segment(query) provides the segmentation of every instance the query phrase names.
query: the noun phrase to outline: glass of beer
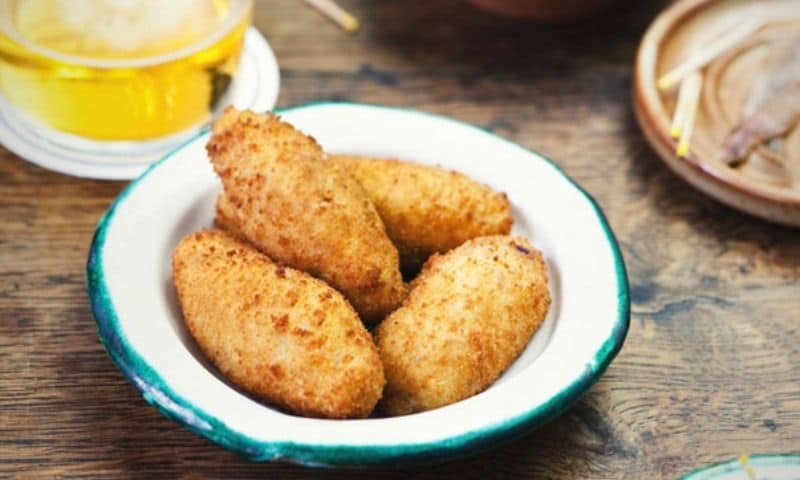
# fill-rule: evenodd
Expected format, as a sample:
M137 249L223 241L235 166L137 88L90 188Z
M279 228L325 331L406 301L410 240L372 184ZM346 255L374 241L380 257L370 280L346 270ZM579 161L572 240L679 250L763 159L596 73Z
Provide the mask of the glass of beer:
M149 142L182 136L208 121L228 90L238 65L244 34L249 25L252 12L252 0L0 0L0 93L17 114L34 128L48 130L57 137L96 142Z

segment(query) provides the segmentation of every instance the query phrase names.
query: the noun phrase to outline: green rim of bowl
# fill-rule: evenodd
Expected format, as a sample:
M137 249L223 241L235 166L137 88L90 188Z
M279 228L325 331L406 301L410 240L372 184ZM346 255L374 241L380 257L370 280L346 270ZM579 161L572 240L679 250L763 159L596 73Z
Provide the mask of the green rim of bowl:
M117 208L137 186L140 181L186 146L206 134L207 129L187 141L152 165L123 191L100 220L94 235L87 262L87 291L101 340L109 356L126 377L141 393L144 399L167 417L177 421L191 431L255 461L282 461L309 466L345 466L431 464L468 456L508 442L544 424L559 415L578 400L600 377L621 348L628 330L630 314L629 286L624 263L618 244L605 217L596 201L549 159L479 127L442 116L412 109L348 102L314 102L293 107L276 109L276 114L323 106L352 106L419 114L470 128L493 137L544 160L566 179L592 205L615 261L618 309L614 328L582 375L547 401L517 416L480 429L432 442L389 445L338 445L285 442L266 442L254 439L232 429L216 418L193 405L191 401L178 395L140 355L125 338L104 278L103 253L107 231L112 224Z
M719 476L736 472L740 472L746 477L745 472L738 458L734 458L726 461L711 464L694 470L680 478L680 480L713 480L718 478ZM756 454L748 456L748 464L754 469L756 474L759 467L795 467L798 475L800 475L800 453L786 453L784 454Z

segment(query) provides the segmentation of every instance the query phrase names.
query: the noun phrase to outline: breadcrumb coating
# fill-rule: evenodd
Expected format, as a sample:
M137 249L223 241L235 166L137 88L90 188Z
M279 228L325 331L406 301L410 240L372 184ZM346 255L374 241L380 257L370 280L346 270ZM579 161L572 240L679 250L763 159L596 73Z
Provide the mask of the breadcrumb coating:
M550 303L546 265L541 254L523 237L490 236L474 239L443 255L434 255L425 265L403 305L380 324L376 331L377 342L388 383L378 408L388 415L401 415L433 409L465 399L486 389L506 370L525 348L534 333L545 319Z
M399 268L399 258L397 250L388 237L378 213L359 183L338 165L323 160L323 153L316 141L270 113L260 115L228 108L214 124L207 149L215 170L222 180L225 198L217 209L222 213L217 224L233 228L271 258L322 279L344 294L367 324L378 322L399 305L406 294Z
M509 233L513 222L510 205L506 196L460 173L430 166L396 160L347 155L329 155L329 161L343 166L360 183L375 206L385 226L389 237L398 249L403 272L408 276L415 274L431 254L450 250L473 238L483 236Z
M362 418L368 416L379 399L385 380L379 356L371 337L346 299L322 281L294 269L278 265L249 245L219 230L206 230L184 237L173 253L173 279L188 330L208 359L235 385L263 401L300 415L329 418Z

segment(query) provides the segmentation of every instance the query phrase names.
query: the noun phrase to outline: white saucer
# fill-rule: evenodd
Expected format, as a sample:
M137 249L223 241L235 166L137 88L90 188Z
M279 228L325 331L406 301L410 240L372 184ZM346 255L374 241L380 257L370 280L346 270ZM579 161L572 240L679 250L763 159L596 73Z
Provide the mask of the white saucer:
M29 119L24 119L0 94L0 144L26 160L45 168L73 176L101 179L132 179L137 177L152 163L174 148L195 136L202 126L157 141L139 142L95 142L75 136L57 132L48 128L34 128ZM275 104L279 89L279 71L277 61L268 43L257 29L250 27L246 33L239 69L229 93L229 102L241 109L245 108L259 112L271 109Z

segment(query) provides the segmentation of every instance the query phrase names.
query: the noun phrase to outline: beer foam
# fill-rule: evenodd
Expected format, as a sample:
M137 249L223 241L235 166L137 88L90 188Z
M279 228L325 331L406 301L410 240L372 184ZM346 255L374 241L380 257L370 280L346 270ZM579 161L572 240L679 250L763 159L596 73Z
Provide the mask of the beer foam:
M113 50L120 53L135 52L152 47L158 44L170 44L181 38L191 41L208 34L221 20L215 11L212 2L207 0L58 0L62 21L67 28L80 33L81 41L84 45L102 49Z

